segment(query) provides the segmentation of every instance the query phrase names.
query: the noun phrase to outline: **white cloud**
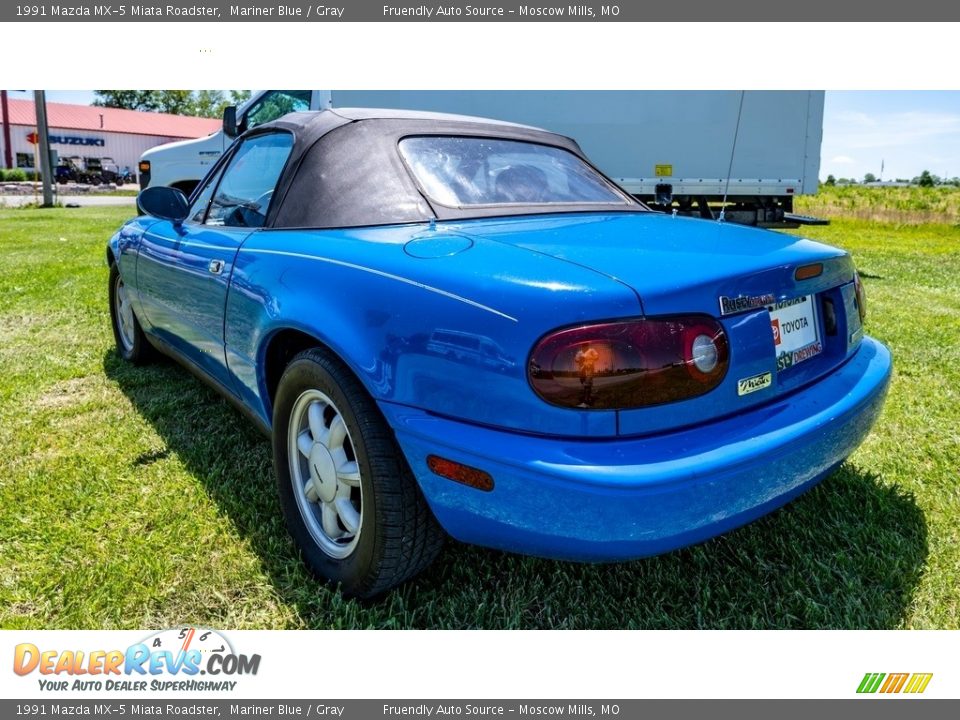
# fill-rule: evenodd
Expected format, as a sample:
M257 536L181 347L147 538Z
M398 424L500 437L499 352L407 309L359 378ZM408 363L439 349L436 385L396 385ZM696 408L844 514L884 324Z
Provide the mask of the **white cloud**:
M868 116L864 113L847 111L838 114L829 130L829 139L833 145L840 145L848 149L870 149L879 150L934 141L955 140L960 132L960 114L924 111L906 111Z
M821 178L829 174L860 177L868 172L888 178L916 176L925 168L936 174L960 175L960 114L954 106L946 109L911 107L913 97L891 92L886 107L873 106L867 113L857 108L847 108L826 114L822 148Z

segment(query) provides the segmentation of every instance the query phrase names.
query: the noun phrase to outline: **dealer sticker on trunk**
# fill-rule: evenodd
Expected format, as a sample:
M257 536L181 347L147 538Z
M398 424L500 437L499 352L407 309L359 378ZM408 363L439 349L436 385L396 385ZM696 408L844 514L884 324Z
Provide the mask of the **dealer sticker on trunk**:
M772 372L766 372L753 376L738 380L737 389L739 397L748 394L770 387L772 383Z
M787 369L822 352L822 344L820 339L813 296L808 295L795 298L767 306L770 316L777 362L778 372Z

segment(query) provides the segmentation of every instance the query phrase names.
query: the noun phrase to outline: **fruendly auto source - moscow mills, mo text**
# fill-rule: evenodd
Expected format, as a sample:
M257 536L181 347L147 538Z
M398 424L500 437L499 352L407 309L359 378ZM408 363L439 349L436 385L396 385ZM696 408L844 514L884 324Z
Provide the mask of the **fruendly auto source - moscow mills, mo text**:
M616 17L620 12L619 5L550 5L538 6L522 4L512 7L501 5L490 6L474 5L459 6L442 4L432 5L421 4L413 6L401 5L383 5L383 14L384 18L402 18L409 17L429 19L435 17L524 17L537 18L557 17L592 18L602 16Z
M305 3L277 3L257 5L229 5L224 7L197 5L121 4L38 4L16 5L15 10L16 17L41 19L46 18L94 17L107 19L168 18L200 19L207 18L218 19L222 18L309 19L317 18L344 19L347 8ZM385 5L382 11L383 17L388 19L475 18L565 18L587 19L603 17L616 18L620 13L620 5L519 5L515 6L499 5Z

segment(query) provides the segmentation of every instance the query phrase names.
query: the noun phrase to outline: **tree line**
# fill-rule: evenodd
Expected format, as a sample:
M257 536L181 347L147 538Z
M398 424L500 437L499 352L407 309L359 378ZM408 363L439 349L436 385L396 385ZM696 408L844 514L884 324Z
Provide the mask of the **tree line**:
M251 90L201 90L197 91L183 90L94 90L95 97L94 106L212 118L220 118L227 105L238 105L250 98Z
M896 178L894 182L904 184L915 185L921 187L949 186L960 187L960 177L944 178L931 173L927 170L923 170L921 174L910 179L902 178ZM828 175L824 183L825 186L844 185L867 184L880 181L873 173L866 173L861 182L854 178L841 177L837 179L833 174Z

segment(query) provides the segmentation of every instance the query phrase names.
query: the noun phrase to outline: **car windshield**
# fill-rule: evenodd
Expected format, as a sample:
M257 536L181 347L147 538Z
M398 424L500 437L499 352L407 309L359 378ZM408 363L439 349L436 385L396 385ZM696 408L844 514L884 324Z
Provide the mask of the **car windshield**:
M587 205L599 204L633 205L632 201L619 191L576 155L561 148L521 141L475 137L419 136L403 138L399 144L401 154L425 194L434 202L450 207L513 205Z

